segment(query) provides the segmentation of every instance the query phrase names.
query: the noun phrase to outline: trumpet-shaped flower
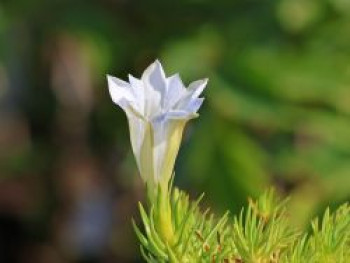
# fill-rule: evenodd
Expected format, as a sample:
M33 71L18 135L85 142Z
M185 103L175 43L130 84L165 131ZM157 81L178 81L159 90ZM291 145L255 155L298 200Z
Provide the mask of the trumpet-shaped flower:
M132 147L141 176L148 186L153 188L159 184L168 184L173 172L174 165L181 141L183 130L187 121L197 116L197 112L203 101L199 96L207 84L207 80L199 80L192 83L186 89L178 74L176 74L167 78L159 61L157 60L144 71L141 80L129 75L129 83L115 77L107 76L110 95L114 103L120 106L126 113L128 120Z

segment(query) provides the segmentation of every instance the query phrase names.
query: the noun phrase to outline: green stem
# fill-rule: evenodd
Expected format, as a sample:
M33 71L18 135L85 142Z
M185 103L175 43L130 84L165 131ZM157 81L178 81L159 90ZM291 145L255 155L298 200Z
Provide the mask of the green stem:
M167 184L160 184L158 187L157 198L157 202L158 203L154 204L156 208L156 219L158 222L157 226L161 237L165 243L169 244L170 246L174 244L174 227L172 221L172 215L170 202L169 197L170 199L169 190L170 190Z

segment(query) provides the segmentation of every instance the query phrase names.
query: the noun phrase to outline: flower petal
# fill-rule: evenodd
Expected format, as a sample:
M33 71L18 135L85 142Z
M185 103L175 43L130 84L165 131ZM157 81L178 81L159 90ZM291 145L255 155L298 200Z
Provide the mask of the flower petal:
M188 112L194 113L198 111L202 104L204 100L204 98L196 98L191 100L190 100L185 109Z
M188 90L191 94L191 96L192 98L199 97L199 96L203 91L207 84L208 80L209 79L201 79L203 80L198 80L193 82L189 85Z
M171 109L180 99L185 93L186 91L185 87L181 80L180 75L176 74L167 79L168 85L167 91L164 97L163 102L163 107L166 111L167 110Z
M144 72L141 79L148 84L155 90L159 92L163 95L165 94L167 86L166 85L166 79L164 71L162 67L162 66L158 60L157 60L149 66Z
M154 159L154 174L156 182L164 183L168 183L172 174L176 158L179 148L181 141L184 128L187 120L174 120L168 119L161 122L153 122L152 124L154 135L154 147L153 151Z
M166 118L169 119L179 119L188 120L194 118L195 118L199 115L194 112L185 111L181 110L173 111L171 111L166 114Z
M128 119L130 134L130 138L133 152L136 158L137 165L141 176L144 181L149 183L154 182L153 176L154 172L153 163L153 157L149 150L153 148L153 133L150 124L134 115L129 115Z
M203 80L199 80L191 83L187 89L186 93L175 106L174 108L177 110L181 110L190 112L194 113L197 112L201 105L203 101L203 99L198 97L202 92L206 86L208 81L209 80L205 79Z
M144 85L142 81L136 78L129 74L128 77L131 88L131 90L135 98L135 100L137 103L138 112L143 115L144 115L144 108L145 100L144 95L145 97L144 90Z
M108 75L107 76L109 92L113 102L118 105L125 111L128 104L129 103L134 101L133 95L131 91L129 83L126 82L115 77Z
M166 93L167 88L165 75L162 67L159 61L157 60L149 66L144 72L141 79L144 83L145 105L145 113L146 117L152 117L158 113L162 110L161 106L161 102L164 97Z
M124 98L131 101L132 100L133 100L131 92L129 83L115 77L108 75L107 74L108 85L110 94L113 101L117 104L118 104L118 101L122 98Z

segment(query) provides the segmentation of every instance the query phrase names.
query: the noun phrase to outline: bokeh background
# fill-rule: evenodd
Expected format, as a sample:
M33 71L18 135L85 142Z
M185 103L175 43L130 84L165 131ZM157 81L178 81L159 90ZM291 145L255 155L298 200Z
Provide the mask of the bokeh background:
M169 75L178 72L187 84L193 80L206 77L210 79L200 117L188 125L176 166L176 185L189 192L193 198L206 191L205 203L220 213L228 208L235 214L246 201L247 196L255 196L273 184L282 195L291 195L290 214L294 224L305 227L309 219L318 214L327 206L333 207L350 198L350 0L280 0L276 1L248 0L137 1L127 0L72 1L62 0L1 0L0 5L0 263L140 262L138 246L130 225L131 216L138 218L137 201L144 199L144 190L132 156L125 114L111 102L107 90L106 73L126 79L128 72L138 77L148 64L159 58Z

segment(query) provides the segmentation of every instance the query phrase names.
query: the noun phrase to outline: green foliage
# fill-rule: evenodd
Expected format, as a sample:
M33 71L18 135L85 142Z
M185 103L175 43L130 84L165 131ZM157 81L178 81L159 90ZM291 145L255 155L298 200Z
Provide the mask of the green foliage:
M236 247L240 258L245 262L269 262L280 259L280 255L287 247L291 246L298 235L296 231L289 226L286 214L285 202L277 203L273 193L274 192L270 191L263 194L255 203L250 199L247 209L242 209L240 215L235 217L232 226L233 242L232 246Z
M319 219L315 219L312 223L312 228L313 234L310 240L310 248L313 254L315 254L315 262L344 262L349 260L350 256L350 213L350 208L347 204L343 204L335 213L331 214L328 208L324 214L321 224Z
M267 191L255 200L249 199L247 207L243 208L239 214L230 219L227 212L220 218L216 218L209 210L201 211L198 205L203 195L193 202L189 201L189 197L186 193L175 188L172 192L170 199L172 218L176 238L174 243L170 244L161 239L156 230L158 227L155 223L155 213L162 212L157 210L158 205L151 205L146 214L144 207L140 203L139 207L144 228L144 234L133 221L133 225L140 242L141 252L146 262L211 262L280 263L297 263L310 262L315 263L346 262L350 255L350 208L348 204L341 205L333 214L327 209L320 223L320 219L313 219L310 233L304 233L289 223L291 217L287 209L287 199L280 200L272 189Z

